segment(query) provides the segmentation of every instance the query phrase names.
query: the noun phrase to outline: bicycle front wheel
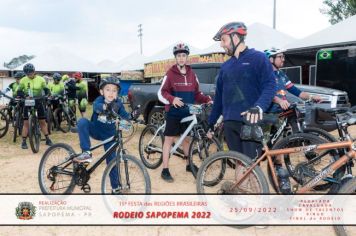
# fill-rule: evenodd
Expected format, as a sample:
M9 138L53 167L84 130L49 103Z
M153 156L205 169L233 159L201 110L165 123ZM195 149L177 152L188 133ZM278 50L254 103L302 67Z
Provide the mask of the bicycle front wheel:
M66 112L62 109L61 108L57 108L54 112L54 118L56 125L56 127L64 133L66 133L70 131L71 127L71 123L72 123L69 116L67 112Z
M338 150L332 149L333 150L321 151L312 150L282 155L279 157L283 158L287 169L291 177L299 184L303 185L310 180L320 173L323 169L338 159ZM327 140L312 134L302 133L297 133L289 136L281 140L273 146L273 149L280 149L296 147L303 147L311 145L317 145L327 143ZM314 188L314 190L319 191L323 191L331 187L332 183L329 179L334 179L339 180L343 176L345 168L340 168L332 174L323 180L318 183Z
M69 145L62 143L57 143L47 149L43 155L39 166L38 177L39 185L42 193L47 194L64 194L71 193L75 187L74 174L74 164L70 157L75 152Z
M39 152L39 148L41 137L38 118L36 116L30 115L29 120L29 139L32 152L35 153Z
M163 136L161 132L157 132L158 128L154 125L147 125L142 132L140 136L139 143L139 149L140 157L143 163L147 168L154 169L158 168L161 164L163 160L162 152L163 148L163 140L164 140Z
M269 193L269 189L267 181L260 167L256 166L245 178L242 182L240 181L246 171L252 164L252 160L243 154L236 152L231 151L227 152L217 152L206 159L201 166L197 174L197 180L196 182L197 192L203 194L209 193L220 194L239 194L243 193L247 194L262 193ZM212 185L209 183L215 183ZM237 184L238 182L242 183Z
M151 194L151 183L149 175L144 165L138 160L134 156L128 155L123 155L119 160L113 159L107 166L104 171L101 188L103 194L111 194L113 189L117 189L120 185L120 194ZM116 164L119 163L119 165Z
M222 150L222 148L217 138L213 137L214 138L210 139L207 137L202 137L201 139L195 138L192 141L189 148L189 163L191 171L194 177L196 178L198 170L196 170L196 166L199 169L203 162L211 155L217 152Z
M8 130L10 121L8 119L6 115L3 111L0 111L0 138L4 137L6 134Z
M22 127L21 116L19 109L18 111L16 111L15 115L14 128L13 141L15 144L18 135L21 135Z
M46 115L46 119L48 131L49 136L52 132L53 129L54 131L54 127L53 116L52 111L50 106L48 106Z
M347 182L343 184L338 193L343 194L355 195L356 193L356 177L352 177L354 178L348 180ZM334 226L334 229L335 231L338 236L348 236L355 235L356 233L356 227L340 225L338 226Z

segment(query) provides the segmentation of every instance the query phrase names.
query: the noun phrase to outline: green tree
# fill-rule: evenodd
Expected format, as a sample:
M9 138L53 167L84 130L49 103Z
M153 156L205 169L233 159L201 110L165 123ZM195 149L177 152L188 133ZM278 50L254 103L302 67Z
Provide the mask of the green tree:
M321 13L322 13L329 16L329 21L331 24L335 24L346 19L351 16L356 15L356 0L324 0L323 3L326 7L327 8L320 9Z

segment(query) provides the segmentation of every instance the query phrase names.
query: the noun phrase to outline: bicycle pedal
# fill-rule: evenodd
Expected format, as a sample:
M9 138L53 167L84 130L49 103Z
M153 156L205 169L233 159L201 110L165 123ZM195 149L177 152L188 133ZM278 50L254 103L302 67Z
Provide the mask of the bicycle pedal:
M91 192L91 188L89 184L85 184L87 185L83 185L81 189L84 193L90 193Z

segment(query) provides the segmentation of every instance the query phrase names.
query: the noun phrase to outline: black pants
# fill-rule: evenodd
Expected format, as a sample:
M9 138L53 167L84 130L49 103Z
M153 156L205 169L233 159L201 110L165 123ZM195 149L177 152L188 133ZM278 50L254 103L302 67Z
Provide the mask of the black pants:
M229 150L234 151L236 151L244 154L252 159L258 156L260 156L262 148L262 144L257 142L241 140L240 135L241 130L243 123L238 121L224 121L224 132L225 140L227 143Z

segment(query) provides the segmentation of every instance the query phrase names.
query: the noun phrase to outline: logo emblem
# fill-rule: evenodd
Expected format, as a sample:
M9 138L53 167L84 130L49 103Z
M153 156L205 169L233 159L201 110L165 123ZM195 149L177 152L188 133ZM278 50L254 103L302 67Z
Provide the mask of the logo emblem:
M22 202L20 203L19 203L17 208L16 209L16 213L15 213L18 219L25 220L29 220L34 218L36 214L36 207L30 202Z

